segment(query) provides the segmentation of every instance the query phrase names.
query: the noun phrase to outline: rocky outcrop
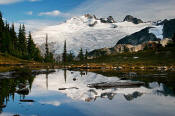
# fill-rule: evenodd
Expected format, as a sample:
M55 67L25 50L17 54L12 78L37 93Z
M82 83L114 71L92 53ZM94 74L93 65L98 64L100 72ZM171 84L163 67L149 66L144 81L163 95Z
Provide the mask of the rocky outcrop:
M166 19L165 20L156 22L156 25L159 26L159 25L163 25L169 21Z
M125 44L119 44L115 46L114 45L114 49L113 47L115 53L119 53L128 52L137 52L144 49L145 46L141 44L139 45L133 46L135 45Z
M97 23L97 21L93 22L95 23L89 24L89 27L94 27Z
M112 18L114 17L110 16L107 18L107 22L110 23L116 23L116 21Z
M83 15L89 19L92 19L93 17L93 16L89 14L87 14Z
M164 48L167 44L172 42L172 39L166 38L162 40L161 39L160 43Z
M88 57L88 59L92 59L100 56L108 55L112 54L112 49L108 48L104 48L100 49L94 50L91 52L89 52Z
M99 20L103 23L116 23L116 22L112 16L110 16L107 18L102 18L98 19L95 15L87 14L84 15L84 16L89 19L93 19L94 17L95 20Z
M158 39L157 38L154 34L150 33L149 34L149 29L152 27L148 27L140 31L125 37L123 39L119 40L117 44L124 44L137 45L141 44L145 42L152 41L156 41L160 40Z
M100 18L101 23L116 23L116 21L112 18L114 17L110 16L106 19L107 18Z
M133 94L124 95L125 99L128 101L130 101L137 98L142 96L144 94L139 92L135 91L137 92L131 93Z
M146 49L144 48L156 49L156 48L160 43L164 48L168 43L172 42L172 39L166 38L165 39L157 41L151 41L145 42L141 44L137 45L123 44L116 44L114 47L110 48L104 48L92 51L91 53L90 51L88 55L90 56L87 58L91 59L96 58L102 56L114 54L118 53L131 52L136 52Z
M133 22L131 23L138 24L142 23L144 22L140 19L134 17L130 15L127 15L124 19L124 21Z

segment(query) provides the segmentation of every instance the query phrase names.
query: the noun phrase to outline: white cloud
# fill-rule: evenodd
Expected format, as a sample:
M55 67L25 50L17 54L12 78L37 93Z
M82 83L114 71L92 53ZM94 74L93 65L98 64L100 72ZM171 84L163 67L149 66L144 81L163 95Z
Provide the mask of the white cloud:
M13 4L14 3L27 1L30 2L37 2L42 0L0 0L0 5Z
M53 10L55 11L47 12L43 12L39 13L39 16L58 16L62 13L58 10Z
M23 1L24 0L0 0L0 4L10 4Z
M37 2L42 0L28 0L31 2Z
M68 13L64 13L58 10L54 10L54 11L45 12L41 12L37 15L40 16L52 16L57 17L58 16L66 18L69 18L73 16L72 14Z
M86 13L89 13L94 14L100 17L106 17L110 15L117 17L117 20L123 20L124 17L129 14L133 15L139 18L141 18L145 20L155 20L168 18L174 18L175 16L175 10L174 3L175 5L175 0L87 0L87 1L83 3L79 6L70 12L71 13L78 15L82 15Z
M25 20L17 21L15 24L16 30L18 30L20 24L25 24L27 32L28 31L29 31L33 32L41 29L45 27L59 24L61 22L49 20L38 20L34 19L36 20Z
M46 104L56 106L60 106L62 104L58 101L42 101L39 103L44 104Z
M33 13L34 12L30 11L25 14L29 15L33 15Z

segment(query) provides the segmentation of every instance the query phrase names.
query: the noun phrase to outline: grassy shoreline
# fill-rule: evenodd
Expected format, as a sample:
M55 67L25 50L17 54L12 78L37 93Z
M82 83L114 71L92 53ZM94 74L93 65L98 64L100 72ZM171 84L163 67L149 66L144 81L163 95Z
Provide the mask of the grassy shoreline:
M0 72L7 72L14 69L18 68L22 68L27 67L34 70L35 69L41 69L52 68L57 67L50 63L43 63L34 61L24 60L8 55L1 53L0 54Z

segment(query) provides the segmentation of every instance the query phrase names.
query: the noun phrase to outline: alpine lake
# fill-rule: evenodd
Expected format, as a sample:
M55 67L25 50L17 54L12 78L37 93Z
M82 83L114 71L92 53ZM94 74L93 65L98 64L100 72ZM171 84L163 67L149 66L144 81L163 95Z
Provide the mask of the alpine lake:
M0 116L175 116L175 72L157 71L126 71L108 70L89 70L73 71L61 69L42 69L39 73L35 73L27 74L29 73L10 74L12 72L0 73ZM106 88L101 88L91 87L87 85L89 84L109 82L139 82L137 81L145 83L140 86L135 86L123 87L117 86Z

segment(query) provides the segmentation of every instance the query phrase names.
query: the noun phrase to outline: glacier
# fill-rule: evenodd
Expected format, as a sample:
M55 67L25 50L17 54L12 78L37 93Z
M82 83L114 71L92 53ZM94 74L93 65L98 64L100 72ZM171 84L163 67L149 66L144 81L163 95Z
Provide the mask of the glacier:
M68 52L72 51L75 55L77 55L81 47L84 51L86 50L91 51L95 49L98 49L108 47L106 48L112 47L122 38L126 36L139 31L147 27L152 26L152 23L148 23L134 24L131 22L127 22L107 23L103 23L98 19L94 18L89 18L85 16L80 16L78 17L74 17L68 20L61 24L53 26L49 26L32 33L35 42L39 47L42 53L46 52L45 51L45 38L47 33L49 37L48 43L49 41L49 48L51 52L55 55L60 55L63 51L64 42L66 39L67 45L67 50ZM90 24L94 24L95 22L97 23L93 26L89 26Z

